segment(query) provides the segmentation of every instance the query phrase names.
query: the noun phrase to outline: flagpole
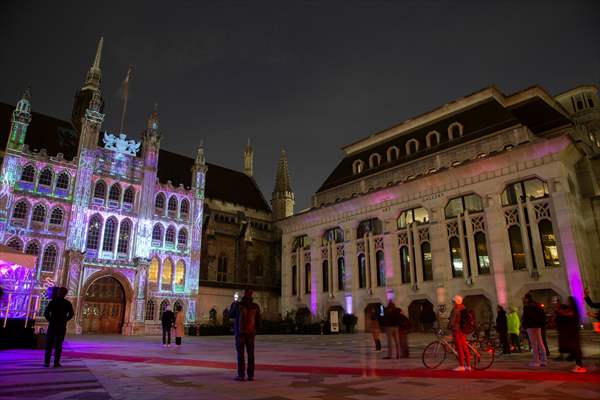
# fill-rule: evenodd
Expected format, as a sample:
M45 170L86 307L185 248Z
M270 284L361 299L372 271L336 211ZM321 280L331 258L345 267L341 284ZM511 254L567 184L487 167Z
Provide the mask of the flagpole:
M124 81L123 84L123 108L122 112L120 128L119 133L124 133L124 126L128 100L128 90L129 82L131 75L133 67L133 65L129 65L128 71Z

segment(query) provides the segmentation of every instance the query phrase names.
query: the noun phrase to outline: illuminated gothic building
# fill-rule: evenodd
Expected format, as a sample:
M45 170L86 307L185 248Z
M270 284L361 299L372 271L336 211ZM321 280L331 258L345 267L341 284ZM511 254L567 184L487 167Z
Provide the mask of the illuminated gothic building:
M600 259L593 254L600 241L600 106L597 86L582 86L553 97L540 87L535 86L508 96L492 86L343 147L344 157L314 195L312 208L280 222L282 233L282 312L297 311L321 318L333 309L356 315L363 330L366 311L392 300L407 312L415 327L421 326L421 310L433 308L446 317L453 295L461 293L467 306L475 309L479 321L491 321L497 304L520 306L523 295L529 292L546 305L555 294L564 299L571 294L581 301L585 284L600 290Z
M67 287L77 313L71 328L76 332L153 333L158 331L160 313L167 306L182 305L188 323L206 322L212 309L220 314L231 302L234 291L249 286L254 288L267 313L277 314L280 269L277 259L278 238L273 225L273 217L284 217L273 214L252 177L252 149L248 143L244 156L245 174L205 162L204 150L201 143L194 158L179 155L160 148L162 133L157 111L151 113L139 142L129 139L123 134L115 135L102 131L104 101L100 95L102 39L84 85L76 94L71 121L65 121L32 112L29 89L15 107L0 103L0 133L5 149L2 155L2 181L0 196L0 242L24 252L38 256L38 276L40 293L44 297L46 286L61 285Z

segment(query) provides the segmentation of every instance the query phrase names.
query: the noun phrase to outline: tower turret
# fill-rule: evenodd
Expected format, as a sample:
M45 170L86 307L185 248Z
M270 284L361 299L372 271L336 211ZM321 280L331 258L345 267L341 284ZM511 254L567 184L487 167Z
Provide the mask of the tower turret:
M82 119L85 115L85 112L92 99L93 94L99 90L102 80L101 63L103 44L103 38L100 38L93 63L86 75L86 78L84 84L80 90L76 93L72 111L71 121L78 132L81 132L82 124ZM104 108L104 101L100 96L100 106L98 111L102 112Z
M250 139L248 139L248 141L244 151L244 172L247 176L252 177L253 175L253 149L250 143Z
M193 294L197 294L201 267L200 263L203 217L203 213L205 193L205 188L206 174L208 168L206 164L203 142L201 141L197 149L195 160L192 170L192 189L194 194L193 205L192 237L191 248L191 256L190 285L189 289Z
M27 129L31 121L31 98L30 87L27 87L21 98L17 103L16 107L12 114L12 118L10 132L9 140L7 144L7 148L18 150L22 149L26 135Z
M272 196L273 219L276 221L293 215L294 211L294 194L291 186L289 173L287 156L285 150L282 150L281 155L279 160L274 190Z

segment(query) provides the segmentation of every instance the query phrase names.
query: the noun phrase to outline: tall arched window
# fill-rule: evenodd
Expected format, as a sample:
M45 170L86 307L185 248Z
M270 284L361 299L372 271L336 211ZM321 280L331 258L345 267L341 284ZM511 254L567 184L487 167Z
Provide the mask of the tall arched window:
M178 247L183 248L187 245L187 240L188 236L187 231L185 228L181 228L178 234Z
M384 252L380 250L376 252L377 274L377 285L378 287L382 287L386 286L385 263Z
M423 273L423 281L429 281L433 280L433 272L432 259L431 246L429 242L423 242L421 245L421 254Z
M172 289L173 269L173 262L168 258L163 261L161 276L161 290L169 291Z
M158 193L155 199L155 213L161 215L164 213L165 201L166 201L164 193Z
M165 240L166 243L169 244L175 244L176 230L174 226L169 226L166 231Z
M29 164L30 165L27 165L23 168L20 180L26 182L34 182L35 178L35 169L33 165Z
M426 136L426 145L429 149L429 147L433 147L439 145L440 141L440 134L436 131L430 131Z
M133 204L135 199L135 192L133 188L134 187L129 187L124 191L123 198L123 203L128 204Z
M478 272L481 275L490 273L490 265L487 247L486 237L483 232L477 232L474 236L474 240L476 252Z
M117 183L115 183L110 187L108 199L111 201L119 202L120 201L121 189L120 185Z
M146 304L145 311L145 320L149 321L153 321L155 318L154 313L155 315L155 305L153 301L154 300L148 300Z
M15 237L12 238L12 239L7 242L7 247L9 247L17 251L22 251L23 249L23 243L19 238Z
M53 173L51 169L49 168L44 168L41 172L38 180L38 184L41 186L51 186L52 184Z
M218 258L217 280L217 281L222 282L226 282L227 280L227 257L223 254L221 254Z
M175 195L173 195L169 198L168 205L168 210L169 216L174 217L176 216L178 207L178 201Z
M32 222L43 223L45 222L46 218L46 210L45 206L41 204L37 204L34 208L33 210L32 217Z
M294 265L292 267L292 280L291 284L292 290L292 295L297 295L297 267L298 266Z
M377 153L373 153L369 158L369 166L370 168L374 168L378 167L381 163L381 156Z
M50 221L49 221L51 225L60 226L63 224L63 212L61 208L57 207L56 207L51 211Z
M153 244L158 246L162 245L163 235L163 229L161 224L160 223L156 223L153 228L152 236L152 240Z
M547 219L542 219L538 224L543 253L544 261L545 266L549 267L554 266L560 266L560 262L558 252L555 235L553 229L551 221Z
M61 172L58 176L56 183L56 188L59 189L66 190L69 188L70 178L69 174L66 172Z
M311 289L313 288L311 286L312 280L311 265L312 264L308 263L305 266L305 293L311 293Z
M411 224L415 224L420 225L429 223L429 218L428 211L422 207L411 209L401 212L397 220L397 229L403 229Z
M185 265L183 260L179 260L176 264L175 281L175 285L177 290L183 290L185 285Z
M391 146L387 151L387 160L388 162L392 162L397 161L400 157L400 153L399 149L395 146Z
M358 272L359 284L359 288L365 288L366 286L366 260L365 256L362 252L358 257Z
M121 222L120 227L119 234L119 238L117 246L117 252L123 254L127 254L129 249L129 242L131 234L131 230L132 226L130 219L126 219Z
M117 224L117 221L113 216L106 221L104 231L104 235L102 249L103 251L112 252L114 249L115 240L115 236Z
M28 212L28 203L24 200L19 200L16 204L13 211L13 219L17 219L22 220L26 219Z
M162 317L162 315L168 307L169 307L170 303L167 299L164 299L160 304L159 311L160 313L158 317L160 320Z
M464 269L461 250L460 241L458 237L454 236L449 239L450 255L451 262L452 268L452 274L453 278L463 277L464 273Z
M43 254L42 261L42 266L41 268L42 272L54 272L56 267L57 255L57 248L52 244L46 247Z
M411 281L410 273L409 250L407 246L402 246L400 249L400 259L401 273L401 277L402 283L410 283Z
M462 137L463 133L463 127L460 123L457 122L451 123L448 128L448 134L449 140L458 139L456 138Z
M417 153L419 149L419 143L416 139L412 138L413 139L408 140L405 145L406 154L409 155Z
M361 160L355 160L352 165L353 170L353 174L360 174L363 172L364 168L364 162Z
M342 291L343 290L345 289L345 262L343 257L339 257L338 260L337 264L338 280L338 290Z
M526 268L525 256L523 243L520 226L513 225L509 227L508 232L513 264L513 270L521 270Z
M328 261L324 260L322 264L322 286L323 292L328 292L329 290L329 268Z
M94 194L93 197L102 203L103 203L104 200L106 195L106 184L101 180L100 180L96 182L94 190Z
M102 218L98 215L94 215L90 220L88 226L87 239L86 248L89 250L97 250L99 247L99 241L101 228L102 224Z
M184 198L181 202L180 207L180 218L186 220L189 218L189 207L190 205L188 200Z
M160 265L160 261L157 257L153 257L151 261L149 266L148 275L148 283L149 281L151 287L155 287L158 282L159 273Z

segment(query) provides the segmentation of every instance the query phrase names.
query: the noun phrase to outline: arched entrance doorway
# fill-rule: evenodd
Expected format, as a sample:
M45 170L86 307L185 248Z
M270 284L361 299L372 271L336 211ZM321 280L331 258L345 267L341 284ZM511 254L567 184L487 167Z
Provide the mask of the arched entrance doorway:
M466 308L473 311L475 315L477 326L481 325L482 329L487 330L493 327L494 314L490 300L486 296L482 295L469 295L464 297L463 302Z
M408 314L411 325L412 331L431 331L436 320L436 315L434 311L433 305L428 299L419 299L411 302L408 308Z
M108 334L113 333L120 334L123 325L125 310L125 292L121 284L114 278L106 276L97 280L90 286L85 294L82 317L82 333L97 333Z

